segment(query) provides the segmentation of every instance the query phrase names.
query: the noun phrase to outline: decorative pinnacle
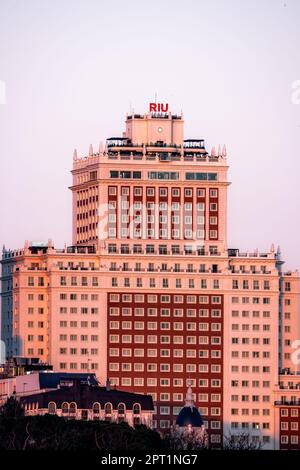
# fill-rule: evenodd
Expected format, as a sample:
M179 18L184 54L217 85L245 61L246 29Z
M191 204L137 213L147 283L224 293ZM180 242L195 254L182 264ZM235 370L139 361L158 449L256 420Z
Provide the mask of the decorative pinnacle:
M90 144L89 149L89 156L92 156L93 154L93 148L92 144Z
M74 149L73 156L73 161L76 161L78 157L77 154L77 149Z
M214 145L211 150L211 156L214 157L216 156L216 151Z
M222 155L221 149L221 145L219 143L218 150L218 157L221 157Z
M194 406L193 394L192 391L191 384L189 381L185 401L185 406L189 406L190 407Z
M279 245L278 246L277 251L277 255L280 256L281 254L281 249Z
M224 143L222 151L222 156L225 157L227 156L227 153L226 146Z

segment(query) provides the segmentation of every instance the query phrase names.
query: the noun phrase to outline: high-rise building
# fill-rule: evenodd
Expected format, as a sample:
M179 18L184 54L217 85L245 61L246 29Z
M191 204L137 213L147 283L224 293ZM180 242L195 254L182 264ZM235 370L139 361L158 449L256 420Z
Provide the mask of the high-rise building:
M93 371L104 384L107 378L121 390L151 394L156 404L155 425L159 430L169 429L181 408L186 388L190 384L208 432L211 447L220 447L224 435L247 433L254 440L261 441L266 449L300 447L300 435L296 429L296 411L300 413L300 380L296 341L299 337L299 277L297 272L283 273L280 252L273 247L266 254L256 251L243 253L227 245L227 152L225 146L207 152L203 139L184 139L183 115L150 112L144 115L133 114L126 117L126 129L121 137L111 137L95 154L91 146L86 158L73 157L73 246L60 250L54 249L50 240L47 245L26 244L23 250L2 252L2 336L9 355L39 356L44 361L51 362L58 371Z

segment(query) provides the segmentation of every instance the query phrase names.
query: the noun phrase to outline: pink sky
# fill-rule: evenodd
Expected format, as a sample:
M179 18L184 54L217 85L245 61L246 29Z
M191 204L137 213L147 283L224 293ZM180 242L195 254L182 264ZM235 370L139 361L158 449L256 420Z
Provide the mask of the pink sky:
M156 91L160 101L169 102L172 112L185 112L185 137L204 138L208 149L213 145L226 143L229 156L231 186L229 192L229 246L252 251L256 248L268 250L272 242L281 246L287 269L300 267L299 231L300 213L298 209L300 198L300 105L292 104L292 83L300 78L300 2L296 0L221 0L151 1L33 0L0 0L0 79L6 83L6 104L0 104L0 244L14 249L23 246L25 240L54 240L57 247L71 243L71 195L67 188L71 183L70 173L73 149L77 147L79 156L87 154L90 142L97 149L100 141L123 132L125 114L132 106L136 112L145 112Z

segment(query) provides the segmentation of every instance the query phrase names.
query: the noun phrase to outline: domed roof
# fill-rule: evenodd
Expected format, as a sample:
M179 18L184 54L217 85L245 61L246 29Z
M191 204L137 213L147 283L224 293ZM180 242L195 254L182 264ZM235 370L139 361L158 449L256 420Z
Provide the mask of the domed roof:
M183 407L178 415L176 422L176 425L182 427L190 425L193 427L200 427L204 424L201 415L197 409L194 404L193 395L191 385L189 384L187 391L185 402L185 406Z
M198 410L195 406L184 406L180 412L178 416L176 421L176 425L182 427L190 425L194 427L201 427L203 424L203 420Z

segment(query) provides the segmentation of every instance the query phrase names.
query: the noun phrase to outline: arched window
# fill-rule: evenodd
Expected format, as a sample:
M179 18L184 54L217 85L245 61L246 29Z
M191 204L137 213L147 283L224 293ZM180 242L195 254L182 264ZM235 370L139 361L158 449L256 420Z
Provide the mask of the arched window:
M118 406L118 415L125 415L125 404L123 403L119 403Z
M140 404L136 403L133 406L133 414L135 415L139 415L141 411L141 407Z
M56 414L56 403L54 402L49 402L48 407L48 413L51 414Z
M62 414L67 414L69 411L69 404L67 402L63 402L61 406L62 412Z
M125 404L123 403L119 403L117 408L118 416L118 422L120 423L124 421L125 421L125 413L126 409L125 408Z
M73 403L70 403L70 407L69 412L70 410L70 414L76 414L77 406L75 402L71 402Z
M93 413L96 414L100 414L101 407L99 403L97 402L93 404Z
M112 404L110 403L106 403L105 406L105 414L111 414L112 412Z

